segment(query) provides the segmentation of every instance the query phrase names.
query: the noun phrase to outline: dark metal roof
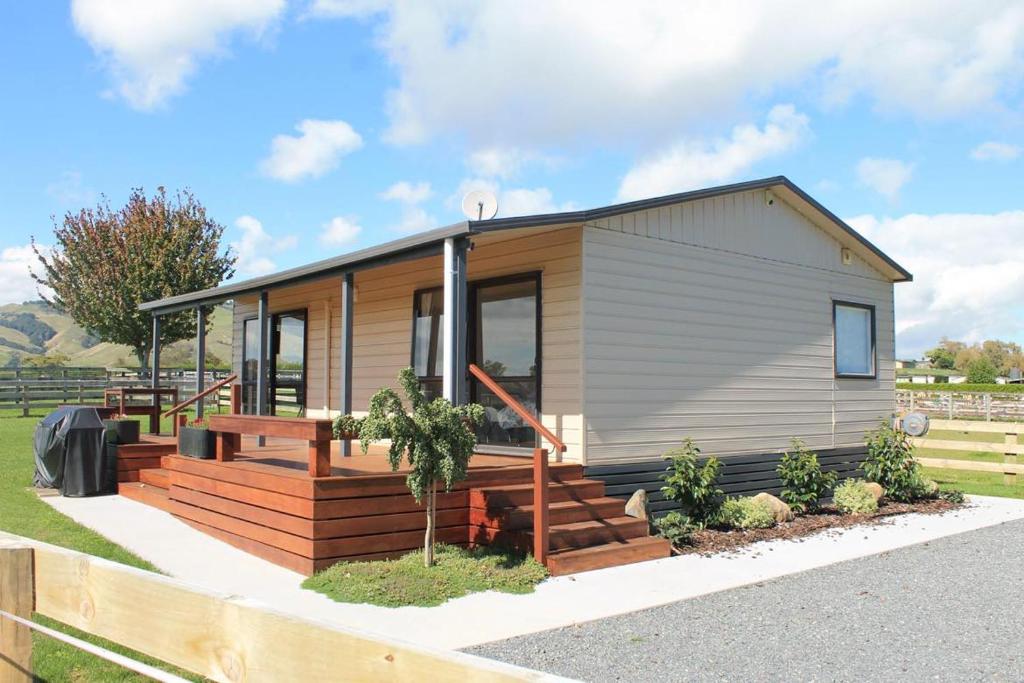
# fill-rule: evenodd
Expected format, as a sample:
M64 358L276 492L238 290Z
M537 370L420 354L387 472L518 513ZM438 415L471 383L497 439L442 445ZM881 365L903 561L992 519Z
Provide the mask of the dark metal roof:
M138 308L156 313L167 313L199 305L223 301L239 295L254 293L266 289L337 275L347 271L363 269L401 260L439 253L445 239L504 230L580 223L612 216L685 202L748 191L782 186L789 190L899 274L897 281L911 281L912 275L868 240L784 176L774 176L761 179L579 211L491 219L484 221L464 221L357 251L264 276L227 284L213 288L143 303Z

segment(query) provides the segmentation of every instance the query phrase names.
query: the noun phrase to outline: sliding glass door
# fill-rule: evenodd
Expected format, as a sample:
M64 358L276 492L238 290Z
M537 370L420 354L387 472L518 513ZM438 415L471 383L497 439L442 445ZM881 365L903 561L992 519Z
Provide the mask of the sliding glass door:
M532 274L475 283L470 291L470 360L478 365L503 389L536 415L540 404L540 275ZM537 434L516 413L473 377L470 386L470 399L485 407L485 423L478 431L478 443L497 447L534 448Z
M468 360L482 368L505 390L535 414L539 411L541 379L540 360L540 274L533 273L468 283L469 305L467 331ZM416 292L414 296L412 354L412 365L429 400L441 395L443 364L443 289L435 288ZM497 450L534 448L537 434L519 416L476 380L470 378L470 400L485 406L485 423L478 429L478 441Z
M306 310L283 313L276 313L271 316L271 340L268 397L268 410L271 415L292 416L304 416L306 411ZM258 318L244 320L243 327L244 341L242 371L243 413L256 414L256 390L258 377L259 333Z

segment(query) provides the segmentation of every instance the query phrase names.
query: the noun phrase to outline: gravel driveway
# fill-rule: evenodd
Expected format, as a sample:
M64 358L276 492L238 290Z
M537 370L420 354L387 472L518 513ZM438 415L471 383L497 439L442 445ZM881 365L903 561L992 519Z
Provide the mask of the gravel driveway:
M1024 521L1016 521L882 554L635 613L475 647L473 653L586 681L779 680L821 681L966 680L1024 680Z

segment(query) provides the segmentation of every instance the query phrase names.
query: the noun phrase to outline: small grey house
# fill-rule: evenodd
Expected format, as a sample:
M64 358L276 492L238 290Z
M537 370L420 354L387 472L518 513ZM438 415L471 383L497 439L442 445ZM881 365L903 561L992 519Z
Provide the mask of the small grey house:
M234 368L243 381L244 411L272 415L282 391L294 396L301 414L312 417L364 412L375 389L394 385L399 369L412 365L428 391L460 401L473 400L487 407L488 423L480 432L481 452L529 455L539 437L466 370L474 362L536 414L568 447L561 459L585 465L588 476L605 477L611 493L626 494L641 485L656 488L661 454L689 435L705 451L725 458L728 491L771 490L775 456L797 436L805 441L831 469L851 471L863 451L864 433L895 411L893 284L912 279L907 271L785 177L781 176L582 211L464 222L270 275L145 304L154 315L234 300ZM260 393L260 356L269 367Z

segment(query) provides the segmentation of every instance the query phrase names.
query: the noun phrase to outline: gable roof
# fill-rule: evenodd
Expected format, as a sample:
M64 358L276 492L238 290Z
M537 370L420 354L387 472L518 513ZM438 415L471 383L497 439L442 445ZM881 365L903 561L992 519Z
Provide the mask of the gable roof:
M691 201L754 190L777 190L800 211L814 215L816 224L830 232L841 242L857 248L860 255L895 282L912 281L912 275L868 240L783 175L766 178L585 210L460 222L382 244L267 275L227 284L213 288L143 303L138 307L156 314L173 312L198 305L213 303L271 288L339 275L344 272L364 269L399 261L439 254L446 239L506 230L579 224L598 219Z

